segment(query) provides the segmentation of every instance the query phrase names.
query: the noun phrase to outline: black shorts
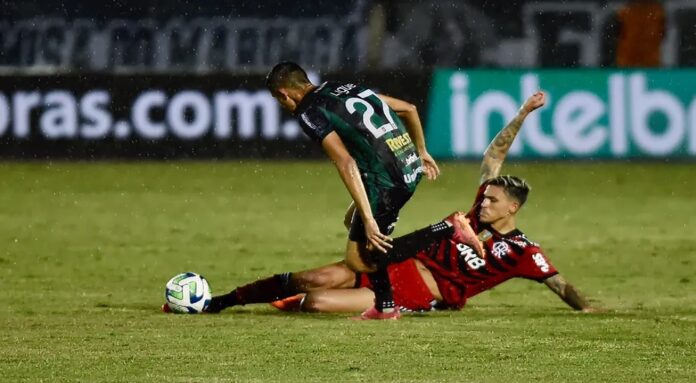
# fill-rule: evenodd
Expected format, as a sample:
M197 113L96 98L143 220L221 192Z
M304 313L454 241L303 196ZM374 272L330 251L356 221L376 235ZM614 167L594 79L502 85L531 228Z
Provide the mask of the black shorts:
M395 225L398 220L400 210L412 196L413 192L403 189L391 188L393 189L381 189L379 192L379 197L375 203L371 203L373 216L382 234L389 235L394 231ZM357 208L353 214L349 234L349 239L356 242L363 243L367 243L364 224Z

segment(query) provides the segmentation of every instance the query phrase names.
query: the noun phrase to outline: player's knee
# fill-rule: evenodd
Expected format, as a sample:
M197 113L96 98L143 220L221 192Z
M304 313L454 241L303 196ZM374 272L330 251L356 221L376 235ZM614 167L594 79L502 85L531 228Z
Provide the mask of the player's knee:
M308 312L321 312L325 310L326 304L325 299L319 294L314 294L310 293L306 295L301 304L301 311Z
M371 265L364 261L364 257L359 253L355 252L356 253L350 253L346 254L345 264L354 272L364 273L375 272L375 267Z
M306 280L308 286L313 289L322 288L329 288L333 285L334 279L333 281L333 276L329 273L321 272L312 273L308 275Z
M375 268L368 265L365 262L358 258L359 259L346 259L346 264L352 271L360 273L369 273L375 271Z
M330 273L325 272L321 271L312 271L308 272L304 272L296 276L295 283L299 290L305 292L318 289L322 289L329 288L335 283L334 276Z

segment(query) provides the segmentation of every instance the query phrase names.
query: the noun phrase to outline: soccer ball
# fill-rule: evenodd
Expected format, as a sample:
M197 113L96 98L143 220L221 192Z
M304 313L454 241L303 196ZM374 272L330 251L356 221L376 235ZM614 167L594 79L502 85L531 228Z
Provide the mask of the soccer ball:
M167 282L165 290L165 296L167 304L173 313L200 313L207 307L211 299L211 291L207 280L202 276L192 272L186 272L176 276Z

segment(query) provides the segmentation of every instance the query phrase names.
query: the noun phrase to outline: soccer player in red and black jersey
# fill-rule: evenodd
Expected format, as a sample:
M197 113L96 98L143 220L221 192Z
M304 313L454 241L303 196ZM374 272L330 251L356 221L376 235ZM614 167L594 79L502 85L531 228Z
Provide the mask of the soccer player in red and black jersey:
M472 228L481 243L473 244L458 231L449 238L434 241L422 249L415 248L400 255L406 260L387 266L396 304L406 310L425 311L437 308L461 309L468 299L515 277L526 278L544 283L572 308L588 312L596 311L579 292L559 274L538 244L531 241L516 226L516 214L526 201L530 188L524 180L514 176L500 176L499 172L506 156L526 116L544 104L545 96L540 91L527 100L517 115L494 139L484 154L481 169L481 182L472 207L467 213L456 213L450 217L463 227ZM289 283L281 285L272 277L239 287L232 292L237 304L272 302L279 309L293 309L317 312L354 312L364 310L372 305L374 297L368 277L350 270L344 263L340 262L315 269L290 274ZM483 251L476 245L483 245Z

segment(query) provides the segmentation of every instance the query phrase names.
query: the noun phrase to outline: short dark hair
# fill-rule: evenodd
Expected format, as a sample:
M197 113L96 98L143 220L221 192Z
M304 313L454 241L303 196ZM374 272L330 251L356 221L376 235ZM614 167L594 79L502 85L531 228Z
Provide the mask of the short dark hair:
M486 184L502 187L507 195L517 200L521 206L527 201L528 194L531 189L530 185L525 180L515 176L507 175L498 176L489 180Z
M277 64L273 67L266 77L266 86L271 93L275 94L279 88L287 88L300 87L307 84L311 84L305 71L297 63L286 61Z

